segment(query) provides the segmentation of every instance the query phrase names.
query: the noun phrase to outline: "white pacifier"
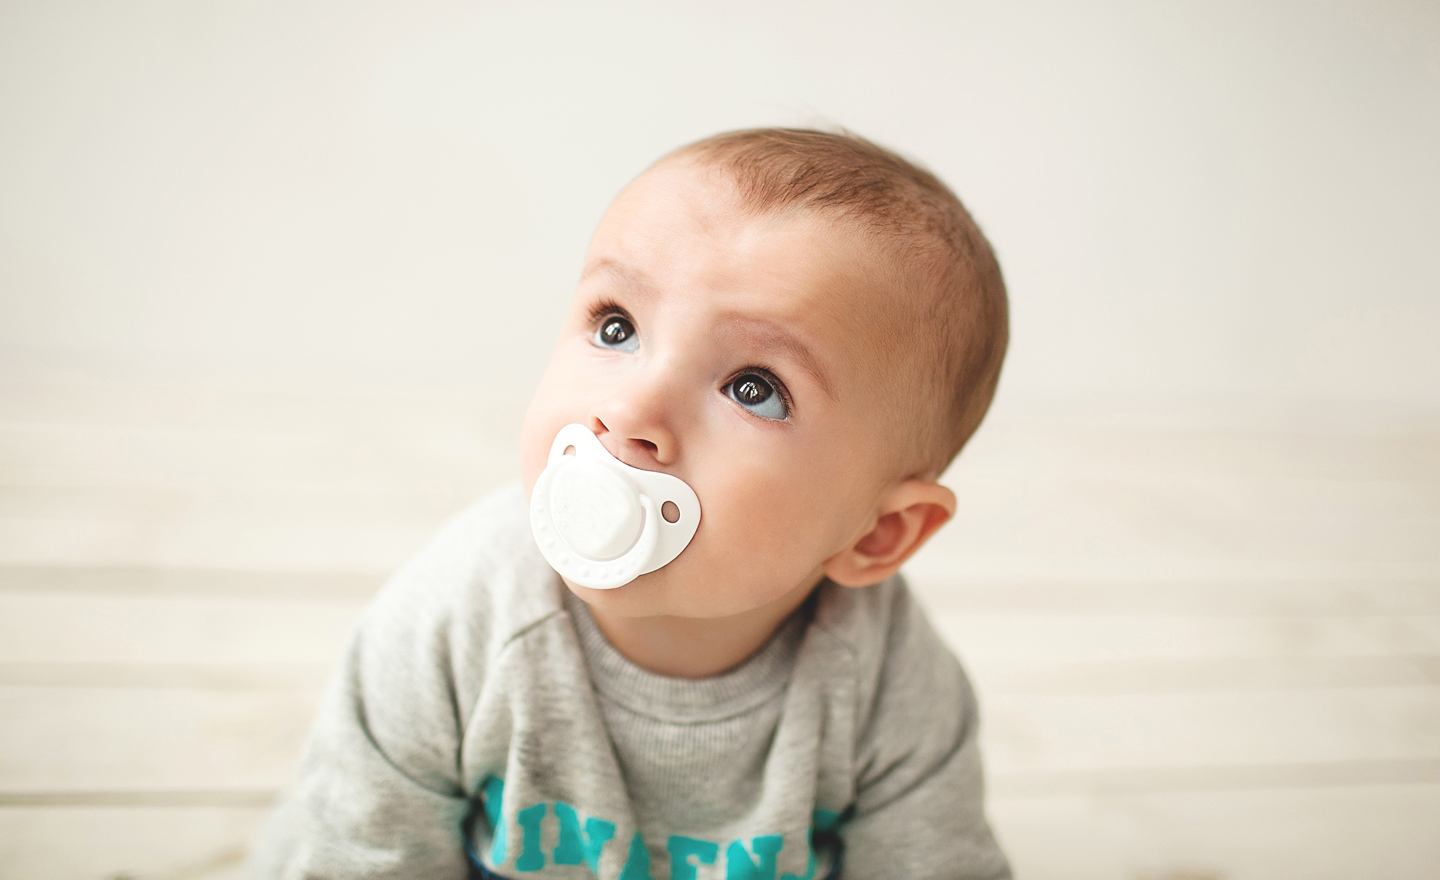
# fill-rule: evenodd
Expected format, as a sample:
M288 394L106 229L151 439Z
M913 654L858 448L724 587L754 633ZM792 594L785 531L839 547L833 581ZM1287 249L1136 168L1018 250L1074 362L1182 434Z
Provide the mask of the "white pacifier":
M534 485L530 505L532 533L545 559L566 579L591 589L615 589L674 560L688 546L698 527L701 511L697 496L685 482L669 474L635 468L614 458L591 431L579 424L568 424L557 433L545 468Z

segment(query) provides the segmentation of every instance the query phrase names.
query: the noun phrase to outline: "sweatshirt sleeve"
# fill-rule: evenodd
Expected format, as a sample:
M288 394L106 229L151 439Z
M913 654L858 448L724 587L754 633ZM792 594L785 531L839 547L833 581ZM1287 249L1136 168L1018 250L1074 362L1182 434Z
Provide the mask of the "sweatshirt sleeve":
M1009 866L991 831L984 812L984 787L977 737L977 707L973 690L957 659L940 638L906 589L897 590L884 658L879 671L869 718L862 724L857 743L858 780L854 812L840 828L845 843L843 876L849 880L896 877L957 880L1000 880L1011 877Z
M477 578L473 563L456 550L458 523L393 577L362 615L339 666L320 703L293 790L260 837L251 865L257 878L425 878L463 880L469 871L461 827L471 805L461 781L459 753L468 706L475 705L470 683L483 678L484 657L474 627L484 621L483 592L473 588Z

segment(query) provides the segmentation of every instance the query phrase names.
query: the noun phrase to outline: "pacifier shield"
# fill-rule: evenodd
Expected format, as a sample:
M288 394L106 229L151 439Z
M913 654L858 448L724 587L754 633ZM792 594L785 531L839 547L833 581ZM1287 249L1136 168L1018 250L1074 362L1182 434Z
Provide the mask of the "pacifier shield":
M669 474L632 467L613 457L594 434L581 424L570 424L561 429L553 441L550 456L531 493L530 516L532 531L541 553L554 569L569 581L591 589L614 589L671 562L686 548L698 529L701 513L698 496L682 479Z

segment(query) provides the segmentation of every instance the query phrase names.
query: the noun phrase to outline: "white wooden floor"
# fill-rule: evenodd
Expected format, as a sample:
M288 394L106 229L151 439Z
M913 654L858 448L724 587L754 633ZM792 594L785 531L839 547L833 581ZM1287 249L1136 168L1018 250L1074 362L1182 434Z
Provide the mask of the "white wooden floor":
M912 577L980 688L993 818L1022 878L1193 880L1204 878L1437 878L1440 863L1440 419L1358 411L1351 420L1274 412L1247 415L1201 411L996 417L949 478L961 495L962 514L912 566ZM483 400L101 386L0 381L0 878L230 878L242 876L246 844L291 773L316 694L357 612L385 575L453 511L514 475L514 419L486 414Z

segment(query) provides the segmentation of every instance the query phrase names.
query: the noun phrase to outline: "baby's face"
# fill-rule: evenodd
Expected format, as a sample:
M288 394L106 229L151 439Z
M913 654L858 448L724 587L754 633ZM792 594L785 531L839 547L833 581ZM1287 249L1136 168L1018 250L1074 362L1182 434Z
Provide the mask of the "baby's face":
M822 563L869 530L878 493L890 483L895 441L880 371L888 350L875 252L860 234L812 213L757 217L744 211L724 177L681 160L668 162L642 175L619 195L593 235L576 298L522 431L522 475L528 497L543 469L556 431L570 422L586 425L614 457L634 467L674 474L695 489L703 509L699 529L689 546L670 564L615 590L600 591L569 585L583 600L621 616L728 617L793 597L819 580Z

